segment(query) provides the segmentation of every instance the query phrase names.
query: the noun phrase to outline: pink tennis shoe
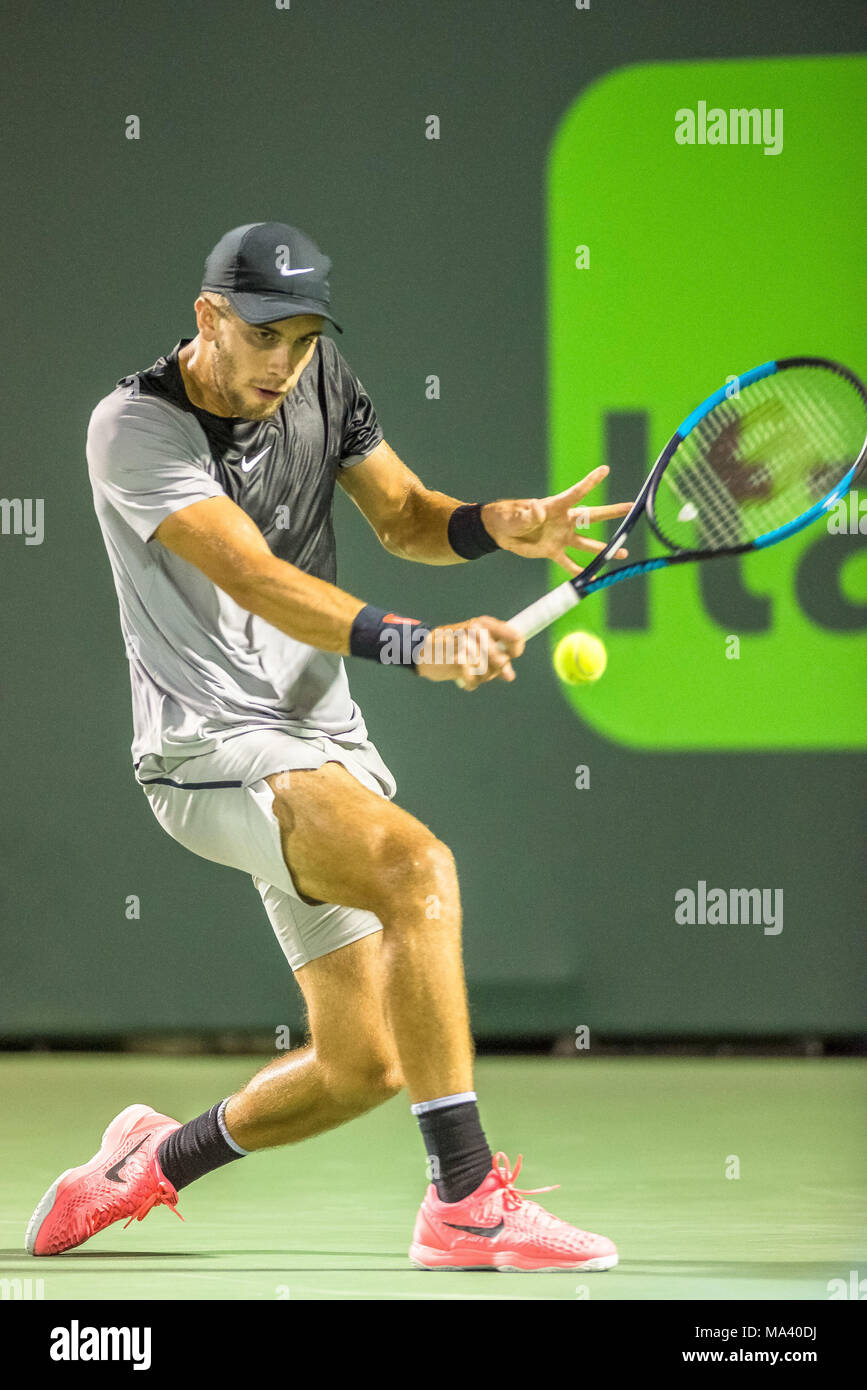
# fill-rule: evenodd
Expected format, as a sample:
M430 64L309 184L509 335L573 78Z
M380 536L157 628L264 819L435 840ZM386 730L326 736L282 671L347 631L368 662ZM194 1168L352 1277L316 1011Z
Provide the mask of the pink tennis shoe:
M581 1230L547 1212L541 1205L525 1199L528 1192L551 1191L550 1187L522 1191L514 1186L523 1159L520 1154L513 1174L509 1171L510 1161L503 1152L495 1153L490 1173L474 1192L458 1203L442 1203L433 1184L429 1186L418 1215L409 1254L415 1267L425 1269L492 1269L506 1271L601 1271L614 1267L618 1261L616 1246L607 1238Z
M413 1265L423 1269L492 1269L518 1271L599 1271L615 1267L618 1259L615 1245L607 1238L580 1230L525 1198L532 1192L551 1191L552 1187L524 1190L514 1187L523 1160L520 1154L513 1174L504 1152L494 1154L491 1171L475 1192L456 1204L440 1202L434 1185L430 1184L417 1217L410 1254ZM161 1142L181 1124L145 1105L131 1105L114 1118L105 1130L99 1152L87 1163L62 1173L42 1198L29 1222L25 1239L26 1252L36 1256L57 1255L73 1249L120 1219L142 1220L154 1206L165 1204L177 1213L178 1192L160 1169L157 1152Z
M179 1194L162 1172L156 1155L160 1143L181 1124L141 1104L128 1106L110 1122L103 1135L99 1152L89 1162L61 1173L40 1201L26 1229L25 1250L33 1256L56 1255L71 1250L120 1219L142 1220L154 1206L164 1204L175 1210Z

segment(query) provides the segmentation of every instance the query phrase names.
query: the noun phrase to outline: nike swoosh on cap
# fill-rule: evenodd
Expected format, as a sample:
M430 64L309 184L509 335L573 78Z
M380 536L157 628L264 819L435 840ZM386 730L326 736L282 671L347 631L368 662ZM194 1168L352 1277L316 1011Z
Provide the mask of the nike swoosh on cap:
M255 465L264 455L270 449L271 445L270 444L258 454L248 462L245 455L240 461L240 465L243 471L250 471Z
M108 1179L115 1182L119 1182L123 1181L120 1175L121 1170L127 1162L133 1155L146 1141L151 1136L148 1134L116 1164L111 1167L106 1171L105 1176Z
M491 1238L496 1237L504 1228L505 1223L502 1219L496 1226L490 1227L478 1227L459 1225L455 1223L445 1222L443 1224L476 1236Z
M296 269L289 269L284 267L280 269L280 274L283 276L288 276L311 272L314 268L312 267Z

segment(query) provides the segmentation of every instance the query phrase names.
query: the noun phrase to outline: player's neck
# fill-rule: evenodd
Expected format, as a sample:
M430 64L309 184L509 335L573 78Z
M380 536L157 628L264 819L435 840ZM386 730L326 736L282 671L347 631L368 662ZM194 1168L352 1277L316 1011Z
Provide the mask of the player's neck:
M178 352L178 362L184 387L189 401L196 407L223 418L232 418L232 412L226 408L221 399L212 392L209 382L206 364L203 360L203 348L198 336Z

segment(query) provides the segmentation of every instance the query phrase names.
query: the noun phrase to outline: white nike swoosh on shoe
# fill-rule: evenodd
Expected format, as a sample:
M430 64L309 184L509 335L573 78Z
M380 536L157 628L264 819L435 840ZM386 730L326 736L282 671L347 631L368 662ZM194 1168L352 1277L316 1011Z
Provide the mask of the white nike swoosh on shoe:
M243 471L250 471L261 458L267 453L271 446L269 445L258 454L254 458L248 462L245 455L240 462L240 465Z

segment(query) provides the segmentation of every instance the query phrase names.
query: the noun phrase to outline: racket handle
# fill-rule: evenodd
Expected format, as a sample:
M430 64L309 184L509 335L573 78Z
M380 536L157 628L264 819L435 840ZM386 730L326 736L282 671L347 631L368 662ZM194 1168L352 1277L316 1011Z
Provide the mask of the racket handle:
M566 581L520 612L510 620L510 624L518 629L526 640L533 637L580 602L580 597L570 581Z
M581 598L570 581L566 581L520 612L510 620L510 625L516 627L526 640L535 635L579 603ZM505 645L498 641L497 646L500 651L506 651ZM464 688L464 683L461 678L455 682L460 688Z

